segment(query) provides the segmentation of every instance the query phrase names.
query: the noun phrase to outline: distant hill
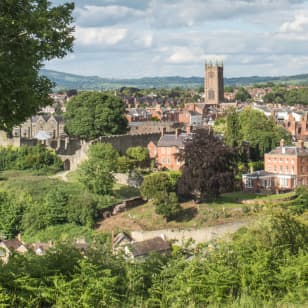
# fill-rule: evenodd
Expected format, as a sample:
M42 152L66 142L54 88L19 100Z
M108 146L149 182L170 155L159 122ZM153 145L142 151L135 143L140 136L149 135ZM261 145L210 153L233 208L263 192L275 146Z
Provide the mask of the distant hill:
M119 79L103 78L96 76L84 76L60 72L44 69L42 69L40 73L56 83L56 89L67 89L90 90L115 89L126 86L141 88L169 88L176 87L195 88L203 86L204 81L203 77L182 77L178 76L166 77L146 77L134 79ZM233 86L238 85L245 85L265 83L270 82L288 84L303 84L308 85L308 74L302 74L300 75L273 77L262 77L258 76L231 78L225 78L225 85L229 85Z

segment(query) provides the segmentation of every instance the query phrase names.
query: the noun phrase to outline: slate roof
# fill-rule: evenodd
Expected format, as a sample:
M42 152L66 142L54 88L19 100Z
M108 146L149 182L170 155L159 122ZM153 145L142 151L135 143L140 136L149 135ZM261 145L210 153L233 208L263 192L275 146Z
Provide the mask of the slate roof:
M283 152L281 147L277 147L267 154L268 155L286 155L303 156L308 156L308 149L306 148L301 148L294 146L285 146Z
M185 133L180 133L177 137L176 134L164 134L159 140L157 146L160 147L170 147L175 146L180 148L184 146L185 141L191 136Z
M156 237L151 239L139 242L132 243L131 246L132 253L134 257L143 256L147 255L152 252L155 252L162 253L170 251L171 247L171 245L160 237Z

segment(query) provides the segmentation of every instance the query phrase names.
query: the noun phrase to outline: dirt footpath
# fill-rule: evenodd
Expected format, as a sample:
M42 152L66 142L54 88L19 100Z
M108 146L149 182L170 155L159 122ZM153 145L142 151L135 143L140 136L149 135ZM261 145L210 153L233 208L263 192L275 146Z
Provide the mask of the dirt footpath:
M227 223L225 224L209 227L197 229L182 229L184 230L176 229L166 229L151 231L132 231L131 234L132 238L136 241L140 241L149 239L155 237L160 236L164 236L168 240L175 240L176 243L180 245L190 239L194 240L195 244L202 243L216 239L235 232L242 227L246 227L252 224L250 221L239 221L237 222Z

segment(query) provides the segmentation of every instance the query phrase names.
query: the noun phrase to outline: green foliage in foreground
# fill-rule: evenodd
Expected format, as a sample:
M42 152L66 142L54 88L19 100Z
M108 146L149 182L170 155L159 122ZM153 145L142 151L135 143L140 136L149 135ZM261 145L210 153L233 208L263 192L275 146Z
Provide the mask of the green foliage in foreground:
M120 255L112 255L109 240L95 242L95 248L86 252L86 258L75 249L65 246L60 246L43 256L36 256L32 254L20 255L13 255L7 264L2 266L0 273L0 303L4 307L162 307L250 307L303 306L308 303L307 292L308 270L308 228L286 214L279 214L263 221L260 227L252 230L242 229L234 235L233 241L217 242L214 246L202 245L195 250L175 248L172 254L168 256L151 255L143 262L128 262Z
M18 148L11 148L13 147L6 148L0 147L0 171L12 169L19 170L31 170L37 173L41 174L54 173L63 169L63 164L60 158L55 154L57 153L45 148L43 145L39 144L33 147L29 146L22 146Z

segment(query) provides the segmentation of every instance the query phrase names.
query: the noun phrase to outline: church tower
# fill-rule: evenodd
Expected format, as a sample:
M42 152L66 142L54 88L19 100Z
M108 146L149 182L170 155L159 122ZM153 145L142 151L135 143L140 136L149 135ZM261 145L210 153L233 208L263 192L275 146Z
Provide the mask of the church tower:
M205 79L204 83L205 99L205 103L207 104L216 105L224 101L224 87L223 68L223 64L217 64L219 63L214 64L211 62L205 64Z

